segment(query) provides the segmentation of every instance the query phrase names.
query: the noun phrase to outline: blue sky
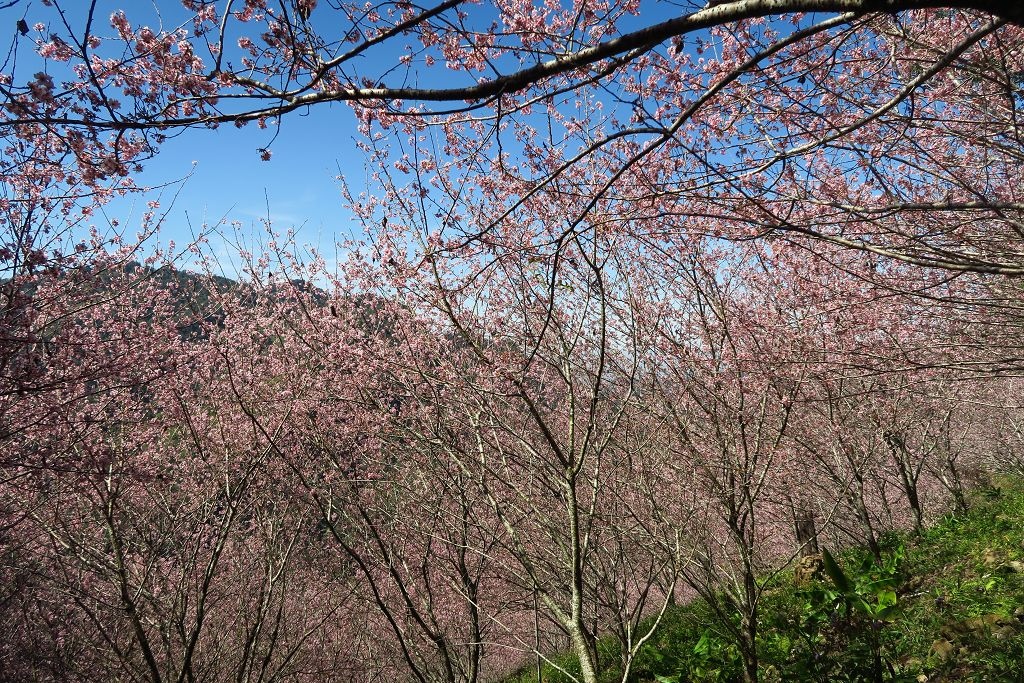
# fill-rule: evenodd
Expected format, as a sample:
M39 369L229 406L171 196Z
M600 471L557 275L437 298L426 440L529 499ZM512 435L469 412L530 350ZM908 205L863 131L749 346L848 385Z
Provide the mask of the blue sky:
M137 184L155 188L171 182L172 186L114 202L107 208L111 217L118 216L123 222L140 216L148 199L158 199L167 213L160 240L173 239L180 243L205 224L214 225L223 220L240 222L242 229L262 230L261 221L269 218L276 230L296 229L301 243L332 244L335 233L347 235L358 228L344 209L337 175L344 174L355 187L365 187L365 174L361 153L354 149L355 121L348 106L338 105L311 109L308 114L284 116L279 129L258 130L254 125L241 129L226 125L216 130L188 130L164 143L157 156L146 164L145 171L136 177ZM270 145L273 157L268 161L260 161L259 149Z
M240 130L227 124L216 130L184 130L164 143L156 156L146 163L144 172L134 178L138 185L158 188L147 194L114 201L106 207L106 219L117 219L129 235L138 224L149 200L159 200L166 215L158 241L187 243L204 226L224 225L223 234L262 235L267 218L276 231L297 230L296 241L332 252L336 239L361 235L361 228L344 208L338 176L343 175L355 191L372 191L362 153L355 148L356 120L348 105L337 104L289 114L280 121L280 128L261 130L252 124ZM132 24L171 28L187 17L178 0L127 3L123 0L100 0L95 31L103 37L112 33L107 20L112 12L123 6ZM42 6L40 0L22 0L9 9L0 10L0 24L13 28L17 19L24 17L30 27L38 21L48 22L51 31L65 33L52 11ZM24 61L19 67L21 82L36 69L29 53L37 34L34 30L17 45ZM682 7L670 2L647 4L644 21L680 13ZM389 45L373 56L365 55L365 67L395 64L397 45ZM82 28L85 0L67 0L62 3L74 28ZM489 8L484 3L473 17L486 23ZM261 161L259 150L269 146L273 153L270 161ZM320 12L319 21L330 19L330 12Z
M349 106L338 104L313 108L284 117L278 128L224 126L216 130L201 129L185 130L165 141L154 158L146 162L143 173L133 176L138 186L154 188L149 192L111 201L94 223L104 233L107 220L116 219L129 236L136 230L149 200L158 200L166 214L158 241L185 244L204 224L212 226L226 221L225 235L235 234L234 221L240 233L263 236L263 221L269 218L276 231L297 230L297 241L331 250L336 238L362 233L343 206L338 176L344 174L354 188L365 189L366 179L362 154L355 149L356 121ZM112 34L108 16L117 9L124 7L132 24L171 27L186 16L178 0L156 0L152 3L103 0L97 6L95 32L103 37ZM22 0L0 12L0 25L13 30L17 21L24 18L30 27L39 21L56 34L67 34L55 12L37 0ZM15 80L23 82L43 65L31 50L39 34L33 28L27 36L18 38ZM71 0L60 3L74 29L82 30L86 1ZM271 147L272 159L262 162L259 149ZM60 65L51 62L45 66L58 78Z

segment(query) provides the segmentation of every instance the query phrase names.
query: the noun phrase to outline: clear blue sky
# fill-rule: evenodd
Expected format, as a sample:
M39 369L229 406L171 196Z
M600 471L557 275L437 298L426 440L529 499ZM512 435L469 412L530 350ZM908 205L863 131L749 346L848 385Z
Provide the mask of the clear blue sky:
M362 153L354 149L355 119L348 105L320 106L284 117L279 128L259 129L253 124L241 129L228 125L215 130L186 130L167 140L154 158L146 162L144 173L134 176L138 185L158 188L149 193L112 201L94 223L103 232L105 220L117 219L127 234L134 234L148 201L158 199L167 215L158 241L172 240L181 245L205 224L238 221L243 233L262 234L262 220L269 218L277 231L298 230L298 242L318 245L329 251L337 236L360 234L361 229L344 209L337 175L345 175L353 187L365 190L366 180ZM178 0L158 0L151 3L120 0L102 0L98 4L94 32L103 37L113 34L108 18L115 11L123 8L134 26L173 27L187 16ZM0 27L6 26L14 37L16 22L23 17L31 28L39 21L48 27L43 33L67 34L56 13L38 0L23 0L0 12ZM23 82L43 66L31 48L40 34L33 28L27 36L18 38L15 80ZM67 0L60 4L74 29L82 30L87 3L82 0ZM261 162L259 149L271 147L272 160ZM60 80L59 65L50 62L46 67Z
M241 222L243 229L262 229L260 221L269 218L276 230L298 229L300 242L327 245L333 244L333 236L359 230L344 207L337 175L344 174L355 188L366 187L362 153L354 149L355 121L349 107L338 105L311 109L308 114L284 116L279 130L224 126L216 130L188 130L164 143L158 155L146 164L144 173L136 177L138 185L156 187L190 176L166 188L113 203L107 210L124 221L134 215L136 222L150 198L159 198L163 209L169 209L161 240L172 239L180 243L205 223L212 225L222 220ZM268 161L260 161L259 149L270 145L273 157Z
M106 209L107 218L117 218L127 233L132 234L149 200L158 199L167 213L159 240L186 243L204 226L225 222L224 234L233 235L232 221L238 224L240 234L263 235L262 220L269 219L276 231L296 230L298 243L311 244L331 254L337 237L361 236L361 228L344 208L337 176L344 175L355 192L370 190L363 154L354 147L356 121L348 105L318 106L283 117L280 129L259 130L254 124L241 129L228 125L215 130L186 130L168 140L135 181L141 186L172 185L148 194L114 201ZM123 7L133 25L172 28L187 17L178 0L155 0L148 2L101 0L97 6L95 34L110 36L109 15ZM0 25L13 29L17 20L24 17L29 26L44 21L54 33L66 33L51 9L44 7L39 0L22 0L10 8L0 11ZM30 49L39 34L34 30L19 40L18 81L23 81L38 68ZM684 11L674 2L654 2L646 6L644 22ZM81 31L87 3L82 0L66 0L62 5L73 27ZM261 162L259 150L268 146L273 152L271 160ZM389 66L395 62L395 54L378 54L366 59L386 59ZM475 11L478 19L487 20L487 4ZM104 229L100 216L96 227ZM381 50L402 49L396 45Z

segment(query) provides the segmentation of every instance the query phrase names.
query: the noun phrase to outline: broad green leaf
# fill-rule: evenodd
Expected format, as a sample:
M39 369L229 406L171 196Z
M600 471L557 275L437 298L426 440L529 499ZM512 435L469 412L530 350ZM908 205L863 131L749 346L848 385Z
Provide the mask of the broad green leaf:
M836 562L830 552L826 549L822 549L823 563L825 571L839 590L845 594L851 593L851 585L849 579Z

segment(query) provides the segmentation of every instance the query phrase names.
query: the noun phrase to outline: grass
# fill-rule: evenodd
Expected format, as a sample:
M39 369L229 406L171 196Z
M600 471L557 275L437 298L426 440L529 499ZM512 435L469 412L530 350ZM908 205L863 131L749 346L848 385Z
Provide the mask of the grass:
M1024 682L1024 481L1002 479L997 486L976 491L968 511L948 515L918 537L893 534L883 539L884 561L876 564L865 550L853 549L841 553L820 579L798 588L787 577L768 589L761 607L759 650L762 681L899 681L929 683L959 681ZM641 652L629 680L637 683L722 683L741 680L739 653L706 605L698 601L670 610L649 646ZM618 681L617 654L611 641L601 641L603 681ZM547 664L541 669L544 683L562 683L573 679ZM536 673L532 665L509 679L505 683L536 683ZM551 660L572 674L579 670L570 655L557 655Z

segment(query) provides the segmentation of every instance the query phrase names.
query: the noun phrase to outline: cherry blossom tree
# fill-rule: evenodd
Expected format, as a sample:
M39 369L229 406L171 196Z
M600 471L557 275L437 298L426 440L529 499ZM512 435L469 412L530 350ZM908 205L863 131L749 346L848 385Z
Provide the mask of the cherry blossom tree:
M454 243L497 236L518 209L546 188L588 196L556 229L567 236L590 230L596 215L644 206L650 223L670 214L693 231L709 216L716 236L735 238L772 234L813 238L916 264L983 273L1019 273L1019 140L1016 115L1021 74L1021 9L1013 1L876 0L741 0L668 6L631 0L536 6L525 2L501 3L491 12L461 0L448 0L429 7L401 2L368 6L344 3L186 0L174 26L149 27L154 18L93 1L75 11L59 2L26 8L24 28L4 77L5 110L0 125L13 147L39 145L73 183L120 178L176 129L252 123L265 126L306 107L347 101L365 128L371 164L421 170L430 178L427 217ZM487 194L485 176L501 182L502 194L483 221L443 209L471 190Z
M476 683L504 673L510 665L568 648L585 683L607 674L596 643L607 633L618 639L621 680L684 587L705 597L737 641L747 681L758 680L758 607L769 576L820 541L877 543L903 512L919 529L940 496L962 505L964 474L989 455L970 452L984 438L983 406L1014 418L1000 425L1004 459L1020 464L1016 408L967 373L1003 371L1017 349L1021 222L1019 106L1024 52L1020 3L899 0L740 0L679 7L630 1L419 5L187 0L175 6L176 27L150 28L139 10L55 1L28 6L0 80L4 169L0 202L0 264L4 268L0 376L0 541L6 558L0 614L13 639L0 650L5 665L24 679L395 679ZM138 265L140 243L160 222L153 204L137 240L92 225L108 199L134 189L131 178L168 135L192 128L274 125L294 111L333 102L348 102L361 125L374 187L345 186L346 202L368 231L334 274L319 260L300 265L284 245L245 260L240 285L203 278L203 296L190 297L162 279L163 252Z
M129 676L142 680L224 680L248 677L304 677L314 681L353 672L370 660L359 645L360 611L352 608L354 585L315 532L320 516L281 455L288 422L304 396L283 397L275 383L286 369L268 349L268 308L239 286L226 293L208 290L213 309L193 313L186 295L138 265L111 272L94 294L106 297L61 316L45 337L50 351L38 374L49 390L30 393L8 411L19 430L6 441L16 455L3 462L4 548L14 559L12 593L4 595L2 618L10 638L3 653L5 671L28 680L94 680ZM81 376L66 376L65 367L92 368ZM253 428L256 414L272 434Z

